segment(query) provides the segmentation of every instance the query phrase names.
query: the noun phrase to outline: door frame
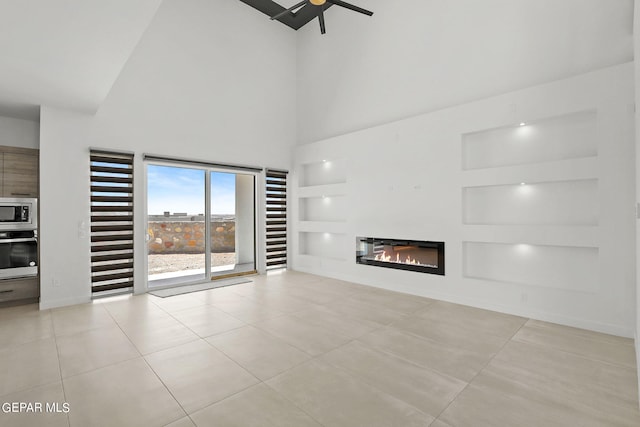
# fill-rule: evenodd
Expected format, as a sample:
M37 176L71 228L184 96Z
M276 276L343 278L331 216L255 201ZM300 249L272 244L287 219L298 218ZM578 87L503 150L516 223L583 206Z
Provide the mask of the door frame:
M264 168L246 167L180 159L175 159L152 156L145 156L143 162L144 186L143 191L144 227L144 260L143 264L144 278L144 291L161 289L207 283L211 283L211 184L211 172L218 172L253 175L254 179L254 237L253 241L254 247L254 263L255 273L249 274L261 274L265 272L264 257L264 222L265 212L262 203L262 193L259 189L264 189ZM205 172L205 278L173 284L149 286L148 258L150 237L148 232L149 228L148 203L148 165L164 166L180 168L199 169Z

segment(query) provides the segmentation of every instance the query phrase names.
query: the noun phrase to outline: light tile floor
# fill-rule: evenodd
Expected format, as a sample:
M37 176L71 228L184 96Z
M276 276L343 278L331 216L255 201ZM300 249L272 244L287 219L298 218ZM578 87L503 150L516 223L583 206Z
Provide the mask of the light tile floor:
M634 348L631 340L295 272L255 277L251 283L162 299L148 295L122 297L61 309L38 311L37 305L0 309L0 402L42 402L43 413L0 413L0 426L126 426L219 427L394 426L470 427L487 426L640 426ZM46 412L46 404L58 404L59 412ZM69 403L70 412L64 413L62 403Z

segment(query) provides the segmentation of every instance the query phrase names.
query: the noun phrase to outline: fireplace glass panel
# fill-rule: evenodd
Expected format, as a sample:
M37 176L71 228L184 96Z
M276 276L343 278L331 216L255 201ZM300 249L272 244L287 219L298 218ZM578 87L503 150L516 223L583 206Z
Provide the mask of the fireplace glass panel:
M437 242L359 237L357 239L356 262L360 264L371 265L382 267L400 269L442 275L444 275L444 242Z

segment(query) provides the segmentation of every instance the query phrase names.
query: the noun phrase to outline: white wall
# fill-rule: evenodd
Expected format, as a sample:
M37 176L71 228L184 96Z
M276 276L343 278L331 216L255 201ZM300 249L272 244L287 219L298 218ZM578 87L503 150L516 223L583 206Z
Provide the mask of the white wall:
M0 145L27 148L39 148L39 123L35 121L25 120L0 116Z
M294 197L293 268L396 290L629 337L634 335L636 327L634 213L635 188L634 167L633 62L355 132L297 147L293 177ZM355 236L441 241L446 243L446 276L438 276L355 264ZM520 156L515 147L511 159L498 150L491 159L469 141L488 148L501 139L531 155ZM549 137L564 147L543 160L528 145L535 142L543 150ZM326 213L305 214L311 200L325 204ZM585 139L584 128L592 129L593 136ZM341 198L340 204L331 204L335 195ZM522 216L522 206L530 211Z
M144 291L146 250L144 245L145 229L144 191L145 179L142 154L147 153L200 160L288 169L291 161L291 149L295 142L295 130L289 123L295 115L295 32L281 25L275 25L258 12L239 1L165 0L96 116L83 115L44 106L41 115L41 307L45 308L89 301L90 296L89 237L78 228L89 223L89 147L135 152L135 187L136 291Z
M626 62L632 60L632 0L405 0L401 2L385 0L366 0L357 4L374 11L374 16L368 17L337 7L331 7L326 14L327 34L321 37L316 20L299 30L298 57L298 142L306 143L444 108Z

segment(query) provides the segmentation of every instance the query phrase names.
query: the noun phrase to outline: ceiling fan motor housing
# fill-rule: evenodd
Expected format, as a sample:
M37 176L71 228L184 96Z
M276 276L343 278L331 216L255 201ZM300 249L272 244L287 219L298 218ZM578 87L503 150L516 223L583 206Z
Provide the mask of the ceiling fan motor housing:
M326 30L325 28L324 9L334 5L370 16L374 14L372 12L341 0L304 0L283 11L270 17L271 20L280 19L286 15L293 16L302 13L306 10L314 9L314 14L317 14L320 26L321 34L325 34ZM248 0L242 0L246 2ZM329 4L325 7L328 2Z

